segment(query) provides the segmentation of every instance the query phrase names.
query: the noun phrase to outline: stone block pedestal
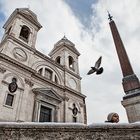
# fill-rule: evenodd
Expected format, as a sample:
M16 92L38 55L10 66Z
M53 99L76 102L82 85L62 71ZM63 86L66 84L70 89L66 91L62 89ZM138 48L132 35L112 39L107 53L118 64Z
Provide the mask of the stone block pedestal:
M140 90L136 90L138 91L134 91L133 93L130 93L126 95L123 97L123 101L121 102L124 107L126 110L127 115L129 123L137 122L140 121Z

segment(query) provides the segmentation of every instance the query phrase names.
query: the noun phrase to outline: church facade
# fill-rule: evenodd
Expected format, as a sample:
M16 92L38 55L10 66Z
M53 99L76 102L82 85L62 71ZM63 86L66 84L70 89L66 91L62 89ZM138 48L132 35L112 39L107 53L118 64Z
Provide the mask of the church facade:
M38 22L37 17L32 11L27 8L18 8L12 13L4 25L5 32L3 36L2 40L0 44L0 109L1 113L0 117L0 121L11 121L15 122L19 121L24 122L74 122L87 123L86 108L85 100L86 96L81 93L81 78L79 72L78 59L80 54L73 43L64 36L64 37L55 44L53 49L49 54L49 56L44 55L35 48L37 33L42 27L40 23Z

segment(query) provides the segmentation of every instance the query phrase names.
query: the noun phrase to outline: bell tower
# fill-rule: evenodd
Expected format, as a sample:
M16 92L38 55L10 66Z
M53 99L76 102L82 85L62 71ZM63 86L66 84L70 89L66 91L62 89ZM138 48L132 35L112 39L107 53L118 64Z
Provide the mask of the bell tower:
M79 74L78 61L78 57L80 54L75 47L75 45L69 40L64 36L62 39L57 42L54 46L54 48L49 54L53 60L55 60L57 63L62 65L69 70L75 73L75 74Z
M37 36L37 33L40 29L42 27L40 23L38 22L36 14L35 14L30 10L27 8L17 8L10 16L6 22L3 27L5 30L5 32L2 39L0 48L0 52L10 57L22 62L27 60L27 54L28 50L35 49L35 45Z
M123 98L122 104L126 110L127 116L130 123L138 121L140 121L140 89L140 85L139 80L133 71L132 67L131 65L127 54L120 36L115 23L112 19L112 17L109 13L109 23L112 34L114 41L114 43L116 47L116 49L118 56L121 68L123 76L122 83L124 91L126 95Z
M80 54L77 49L76 49L74 44L64 36L64 37L55 44L53 49L49 54L49 55L51 58L52 59L58 64L62 66L63 66L63 67L65 71L64 79L65 79L64 85L75 90L79 92L81 92L81 87L80 82L81 78L79 74L79 67L78 58Z

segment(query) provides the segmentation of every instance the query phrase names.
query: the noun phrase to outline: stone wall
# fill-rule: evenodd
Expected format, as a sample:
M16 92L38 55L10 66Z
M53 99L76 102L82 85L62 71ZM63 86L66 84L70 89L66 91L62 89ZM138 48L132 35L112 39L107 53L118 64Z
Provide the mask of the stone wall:
M82 124L62 123L15 123L1 122L0 125L0 140L140 140L140 123L128 124L111 124L107 123L87 125Z

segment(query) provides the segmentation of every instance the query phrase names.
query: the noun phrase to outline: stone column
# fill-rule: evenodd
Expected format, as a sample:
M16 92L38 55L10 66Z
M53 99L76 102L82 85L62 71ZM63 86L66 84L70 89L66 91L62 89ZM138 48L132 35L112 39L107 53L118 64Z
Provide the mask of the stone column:
M25 83L24 92L21 94L24 94L20 97L23 98L21 100L20 111L18 119L18 121L32 121L32 115L33 107L31 110L31 106L29 109L28 105L29 99L29 95L31 91L31 86L32 88L33 84L30 80L25 78ZM30 119L27 117L28 115L31 116ZM32 103L34 101L33 99ZM28 114L29 113L31 114Z
M34 122L38 122L39 120L39 116L40 104L38 100L35 100L34 108L33 119Z
M56 105L54 112L54 122L58 122L58 111L59 107L57 106Z
M62 121L67 122L68 120L67 119L67 115L68 103L69 98L66 96L64 98L64 116L63 114L64 120Z

